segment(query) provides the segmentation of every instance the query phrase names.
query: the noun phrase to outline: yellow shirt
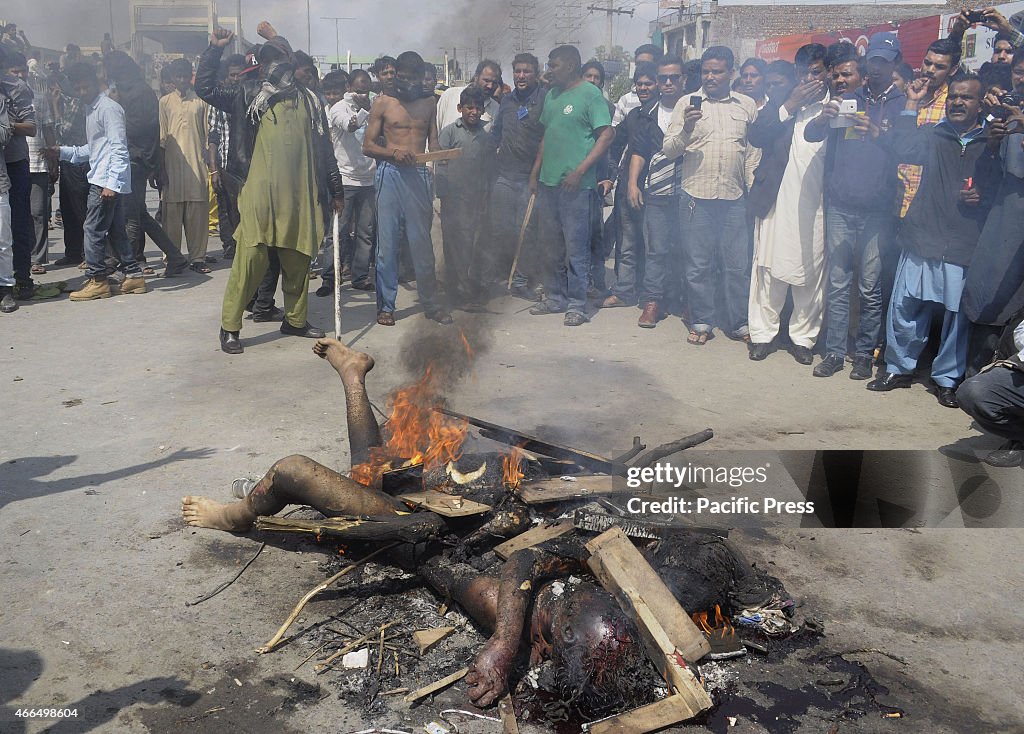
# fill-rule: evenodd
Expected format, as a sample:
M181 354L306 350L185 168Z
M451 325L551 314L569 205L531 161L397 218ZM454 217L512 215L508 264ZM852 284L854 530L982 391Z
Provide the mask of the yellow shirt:
M162 192L162 199L168 202L207 201L209 197L208 171L205 157L208 130L207 121L207 106L190 88L183 97L177 90L159 99L160 140L164 153L164 163L167 185Z

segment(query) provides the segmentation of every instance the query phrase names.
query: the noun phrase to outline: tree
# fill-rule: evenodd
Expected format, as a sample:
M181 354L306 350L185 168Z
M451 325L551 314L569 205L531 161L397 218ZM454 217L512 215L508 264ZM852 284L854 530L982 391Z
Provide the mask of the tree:
M631 70L632 54L618 45L612 47L611 53L606 52L606 46L602 45L595 48L594 57L604 65L606 73L605 86L609 99L615 102L624 94L630 91L632 87Z

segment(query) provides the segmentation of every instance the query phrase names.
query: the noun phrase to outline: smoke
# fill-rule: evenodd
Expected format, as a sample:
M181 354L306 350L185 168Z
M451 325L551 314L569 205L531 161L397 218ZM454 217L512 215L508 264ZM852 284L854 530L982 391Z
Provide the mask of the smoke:
M441 326L410 334L401 342L400 349L402 367L413 379L418 379L430 368L434 377L434 384L441 393L447 393L472 372L477 359L488 351L493 343L493 334L487 315L465 314L452 326Z

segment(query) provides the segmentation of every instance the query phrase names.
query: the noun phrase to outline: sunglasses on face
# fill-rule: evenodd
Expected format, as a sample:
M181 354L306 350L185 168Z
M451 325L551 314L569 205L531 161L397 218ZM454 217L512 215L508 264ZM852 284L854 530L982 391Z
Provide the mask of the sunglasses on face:
M677 83L683 78L683 74L669 74L667 75L658 75L656 80L660 83L669 83L667 82Z

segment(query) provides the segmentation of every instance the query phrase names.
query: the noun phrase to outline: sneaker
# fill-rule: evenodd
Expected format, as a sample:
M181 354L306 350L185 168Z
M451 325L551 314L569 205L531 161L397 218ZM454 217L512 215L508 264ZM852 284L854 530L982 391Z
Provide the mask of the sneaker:
M828 353L819 364L815 366L812 372L813 376L826 378L830 377L844 369L844 356L833 353Z
M565 308L558 308L546 301L540 301L537 305L529 309L529 313L532 315L544 315L560 313L565 313Z
M1017 441L1009 440L997 449L982 457L982 461L989 465L994 467L1005 468L1019 466L1024 460L1024 443Z
M570 311L564 316L564 325L570 327L580 326L588 322L589 320L586 315L578 312Z
M0 289L2 293L2 298L0 298L0 312L7 313L11 313L19 309L19 307L13 295L13 287L4 287Z
M89 301L99 299L109 298L111 294L109 283L106 278L89 278L81 289L73 292L69 296L70 301Z
M853 366L849 378L855 380L866 380L871 379L873 372L873 356L858 355L853 357Z
M121 284L120 290L121 294L143 294L149 291L145 279L141 276L135 276L127 277Z

